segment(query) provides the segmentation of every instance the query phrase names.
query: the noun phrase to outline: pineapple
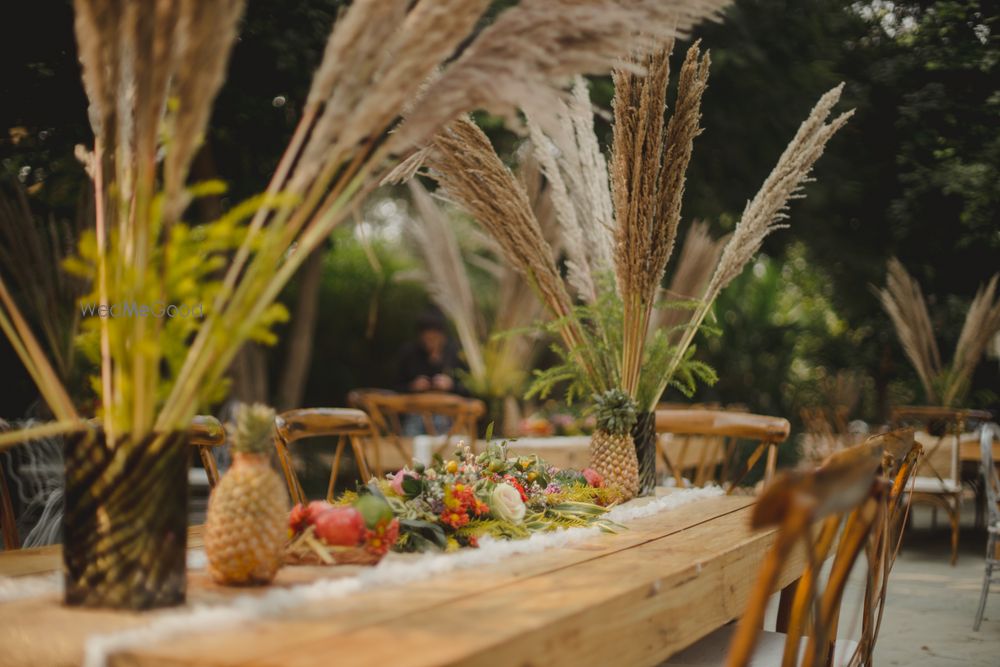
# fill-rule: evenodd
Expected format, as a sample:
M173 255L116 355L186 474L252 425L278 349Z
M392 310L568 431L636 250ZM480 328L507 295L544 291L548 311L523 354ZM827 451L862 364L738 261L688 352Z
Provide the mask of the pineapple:
M596 429L592 436L590 450L591 466L603 476L609 486L616 487L624 501L637 496L639 488L638 461L634 444L630 432L637 419L635 402L621 389L612 389L594 397L595 405Z
M273 409L261 404L240 404L235 411L236 427L233 439L233 464L210 495L204 537L209 573L217 583L228 585L267 584L274 578L281 564L287 533L288 496L282 479L271 467L269 454L272 447L275 413Z

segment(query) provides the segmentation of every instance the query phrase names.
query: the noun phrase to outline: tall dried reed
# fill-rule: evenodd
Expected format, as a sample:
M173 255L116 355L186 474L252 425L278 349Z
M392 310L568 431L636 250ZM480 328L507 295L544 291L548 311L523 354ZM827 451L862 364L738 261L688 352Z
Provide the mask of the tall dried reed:
M578 73L606 73L634 46L645 52L719 10L726 0L526 0L502 12L489 26L475 34L489 0L356 0L345 10L333 28L298 125L264 195L239 212L255 210L240 245L206 309L206 318L177 342L187 352L166 387L162 375L163 324L140 317L113 324L105 317L100 324L100 391L106 436L114 444L118 433L164 432L186 427L199 404L206 401L205 387L217 387L242 344L275 318L274 300L305 259L378 183L384 171L445 128L461 134L464 124L447 125L463 113L478 108L511 115L515 108L546 109L544 101L566 96L565 81ZM75 0L77 40L96 143L87 160L96 195L96 291L100 304L108 304L110 294L147 302L162 294L163 273L171 260L156 254L194 192L186 186L188 167L203 137L213 99L221 83L243 5L242 0L156 0L147 4ZM4 289L2 326L60 418L77 416ZM568 314L571 300L550 283L552 276L539 271L535 277Z
M787 218L787 206L790 199L801 195L801 188L808 180L812 167L821 155L828 141L848 121L854 110L843 113L827 122L828 117L839 100L843 88L842 84L823 95L802 124L756 195L747 204L728 242L722 252L719 262L677 347L683 353L691 344L697 331L721 290L737 277L759 250L765 238L774 231L787 226L781 222ZM660 397L683 358L680 354L675 354L666 368L655 396Z
M411 197L418 216L411 221L410 229L424 266L424 283L432 297L454 325L469 367L465 385L476 395L490 399L503 399L516 396L523 391L528 372L538 351L538 336L525 336L525 330L533 325L542 314L541 304L522 275L506 263L493 260L487 254L495 252L492 240L470 225L461 225L459 220L437 204L418 181L410 181ZM496 297L487 303L473 298L472 282L467 265L484 270L489 277L491 288ZM526 187L536 218L544 220L547 198L541 193L533 193ZM530 181L532 165L528 162L519 172L522 182Z
M527 204L525 193L499 159L483 133L469 119L452 124L419 154L447 195L474 217L496 241L509 261L527 276L551 315L564 344L565 363L542 374L538 380L549 387L561 380L579 381L594 393L619 384L637 399L642 409L651 409L679 371L689 378L710 373L689 358L690 344L719 293L740 273L769 233L780 228L787 202L798 192L830 137L846 122L850 112L825 122L840 95L840 86L824 95L804 122L722 248L706 239L700 244L701 266L682 269L677 276L696 303L680 336L654 341L655 354L645 350L656 300L677 233L685 175L698 127L700 100L707 84L709 60L694 43L682 64L675 112L664 123L670 47L633 57L615 72L615 124L610 171L597 153L587 89L578 81L572 101L555 101L548 113L554 117L553 132L529 112L529 129L537 147L536 154L553 192L553 206L564 238L569 270L565 282ZM601 283L600 269L613 267L618 284ZM574 307L569 287L591 306L584 312ZM603 201L611 201L611 218ZM700 226L692 238L699 240Z
M690 320L693 314L691 306L704 291L726 243L729 235L716 239L711 236L708 223L696 219L691 224L685 235L669 285L660 292L658 303L660 307L656 312L655 324L648 329L650 335L659 330L666 330L675 342L681 335L683 326Z
M623 302L622 390L637 398L649 323L666 266L672 252L679 224L685 177L695 138L700 132L699 122L701 97L707 85L710 57L701 55L697 41L688 51L681 69L675 110L665 127L663 122L669 71L670 49L652 54L645 59L645 77L628 68L615 71L615 126L612 150L611 179L616 211L615 264L619 293Z
M950 364L943 365L929 311L920 286L895 257L888 262L887 286L875 291L894 328L905 353L916 371L929 404L951 407L964 401L974 372L991 339L1000 331L1000 296L997 291L1000 274L996 274L978 290L970 304Z

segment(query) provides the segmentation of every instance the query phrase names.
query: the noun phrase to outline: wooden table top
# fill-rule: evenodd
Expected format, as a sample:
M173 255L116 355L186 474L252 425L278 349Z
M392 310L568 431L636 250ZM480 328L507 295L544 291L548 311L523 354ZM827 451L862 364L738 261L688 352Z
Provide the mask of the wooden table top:
M517 556L486 569L463 569L412 584L370 590L345 598L311 603L272 619L257 621L248 626L195 634L114 655L112 666L269 666L383 665L390 662L408 665L653 665L741 614L760 564L774 539L774 531L750 532L751 497L718 497L695 502L631 522L628 529L616 535L602 535L566 547ZM68 609L53 596L0 604L0 665L79 665L84 638L90 633L134 627L157 615ZM202 572L189 572L189 604L217 600L249 591L214 586ZM359 568L285 567L275 585L286 586L320 578L353 575ZM805 565L799 554L788 563L778 584L785 586L800 575ZM0 553L0 573L11 572L7 564L19 559Z

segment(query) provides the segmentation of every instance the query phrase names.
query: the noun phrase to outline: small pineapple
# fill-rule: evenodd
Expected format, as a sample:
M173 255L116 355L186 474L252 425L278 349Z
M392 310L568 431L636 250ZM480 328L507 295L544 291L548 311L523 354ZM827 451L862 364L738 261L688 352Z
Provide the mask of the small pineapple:
M634 444L630 432L637 419L635 402L623 391L615 388L594 397L595 405L596 429L592 436L590 449L591 467L601 474L609 486L616 487L625 501L637 495L639 488L638 461Z
M240 404L235 411L236 428L232 440L233 464L210 495L204 537L209 573L217 583L228 585L266 584L273 580L281 564L287 535L288 496L282 479L271 467L269 454L272 448L275 413L273 409L261 404Z

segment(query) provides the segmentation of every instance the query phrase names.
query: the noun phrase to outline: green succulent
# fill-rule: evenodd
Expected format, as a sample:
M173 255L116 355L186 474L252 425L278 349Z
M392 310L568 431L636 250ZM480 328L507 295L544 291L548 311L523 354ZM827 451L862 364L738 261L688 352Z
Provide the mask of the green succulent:
M628 434L637 420L636 402L620 388L613 388L594 396L594 411L597 428L615 435L621 435Z
M253 454L265 454L269 452L273 445L275 414L274 408L260 403L248 404L242 403L235 407L235 432L233 436L233 452Z

